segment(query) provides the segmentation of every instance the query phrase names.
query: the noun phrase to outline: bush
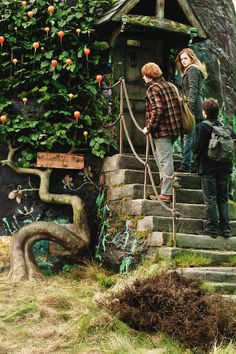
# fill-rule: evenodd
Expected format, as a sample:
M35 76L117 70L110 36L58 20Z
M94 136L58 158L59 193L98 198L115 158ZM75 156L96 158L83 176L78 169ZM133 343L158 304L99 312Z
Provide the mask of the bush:
M236 303L224 300L220 295L214 297L204 291L200 286L200 281L195 279L182 276L176 272L169 272L152 278L142 279L137 279L133 284L129 285L118 293L111 293L107 302L106 306L122 320L136 330L157 331L164 332L191 348L194 348L199 351L206 351L216 343L229 342L236 339Z
M72 147L88 149L96 156L103 158L110 148L116 146L109 133L104 127L113 117L108 112L107 98L102 95L102 86L95 80L98 74L107 74L108 52L109 47L107 43L99 40L95 26L99 14L111 5L112 0L101 0L53 1L53 13L48 11L49 2L45 0L30 0L26 3L19 1L5 0L0 2L1 22L1 42L0 61L1 75L0 88L1 92L0 103L0 112L3 117L0 126L0 141L10 141L13 146L23 145L23 153L20 158L21 164L27 167L35 157L35 152L41 150L46 151L62 149L66 150ZM75 120L74 111L80 111L80 117ZM109 83L106 75L102 83Z

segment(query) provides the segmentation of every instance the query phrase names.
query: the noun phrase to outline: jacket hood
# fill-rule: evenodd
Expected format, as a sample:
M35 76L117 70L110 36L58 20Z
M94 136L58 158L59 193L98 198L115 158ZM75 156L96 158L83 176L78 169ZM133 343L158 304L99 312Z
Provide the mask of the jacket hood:
M185 75L189 68L192 67L196 67L201 73L204 79L208 78L207 77L206 73L200 68L198 64L191 64L185 69L184 74Z

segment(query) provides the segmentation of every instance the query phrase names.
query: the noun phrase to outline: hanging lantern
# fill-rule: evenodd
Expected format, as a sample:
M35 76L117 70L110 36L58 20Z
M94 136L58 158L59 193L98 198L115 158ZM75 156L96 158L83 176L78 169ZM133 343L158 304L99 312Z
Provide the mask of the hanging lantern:
M36 51L39 47L40 46L39 42L35 42L33 43L34 53L36 53Z
M0 118L1 121L4 125L5 123L7 119L8 118L4 115L3 114Z
M51 65L54 69L56 67L58 63L57 60L53 60L51 61Z
M48 7L48 11L50 14L51 15L54 13L55 9L55 7L51 5L49 6Z
M61 44L62 46L62 39L64 36L65 35L63 31L59 31L57 34L60 39Z
M64 32L63 31L60 31L59 30L58 35L61 40L64 36Z
M83 135L85 138L86 139L87 139L88 133L88 131L83 131Z
M5 40L4 36L0 36L0 40L1 50L3 46L3 44Z
M32 18L34 15L33 11L28 11L27 14L28 17Z
M79 111L75 111L74 114L75 119L78 120L80 116L80 112Z
M57 60L53 59L55 60L51 60L51 65L53 68L53 72L55 75L55 69L58 63Z
M97 75L96 78L97 82L98 82L100 88L101 82L103 80L103 76L101 75Z
M65 62L66 62L67 65L71 65L72 64L72 60L69 58L67 58Z
M21 3L23 7L27 5L27 2L26 1L22 1Z
M15 57L12 61L12 62L16 67L16 65L18 61Z
M86 60L88 60L88 56L90 53L90 49L89 48L85 48L84 51L85 56L86 54Z
M78 36L79 37L81 30L82 29L78 28L77 27L76 32Z
M68 96L70 100L71 101L74 97L75 96L71 93L69 93Z
M23 99L22 97L22 102L24 103L24 107L27 102L28 102L28 98L24 97Z
M44 30L47 34L47 36L50 31L50 28L49 27L45 27Z

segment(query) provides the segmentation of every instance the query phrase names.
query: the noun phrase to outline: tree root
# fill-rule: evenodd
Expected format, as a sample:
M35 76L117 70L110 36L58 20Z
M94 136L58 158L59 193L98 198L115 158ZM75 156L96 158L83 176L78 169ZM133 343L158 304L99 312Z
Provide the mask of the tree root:
M71 255L79 255L85 249L88 244L72 230L64 226L49 222L39 221L23 227L14 234L10 252L11 262L11 268L9 274L9 278L13 281L20 281L26 279L42 279L43 276L40 270L36 265L35 260L32 254L32 248L35 243L41 240L46 240L53 241L59 244L71 253Z
M40 240L46 240L53 241L60 244L74 255L80 253L82 249L89 245L90 241L90 231L88 227L86 215L85 216L84 204L80 197L75 195L61 194L54 194L49 192L50 178L53 169L40 170L40 169L17 167L13 162L14 153L20 148L13 148L9 142L8 144L8 153L7 160L1 162L2 164L7 166L19 174L26 174L38 176L40 180L39 191L39 197L44 202L52 204L60 204L69 205L72 207L73 215L73 231L64 226L55 224L51 222L36 222L23 227L14 234L10 255L11 261L11 269L9 274L9 278L15 281L25 279L42 278L42 275L40 271L37 267L32 252L32 248L35 243Z

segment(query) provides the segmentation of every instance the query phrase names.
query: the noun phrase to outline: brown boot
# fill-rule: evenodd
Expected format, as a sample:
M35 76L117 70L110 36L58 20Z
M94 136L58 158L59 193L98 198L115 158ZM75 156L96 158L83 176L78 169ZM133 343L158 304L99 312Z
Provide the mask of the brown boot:
M161 194L160 196L159 194L159 199L163 202L167 203L171 203L172 201L172 196L170 195Z

